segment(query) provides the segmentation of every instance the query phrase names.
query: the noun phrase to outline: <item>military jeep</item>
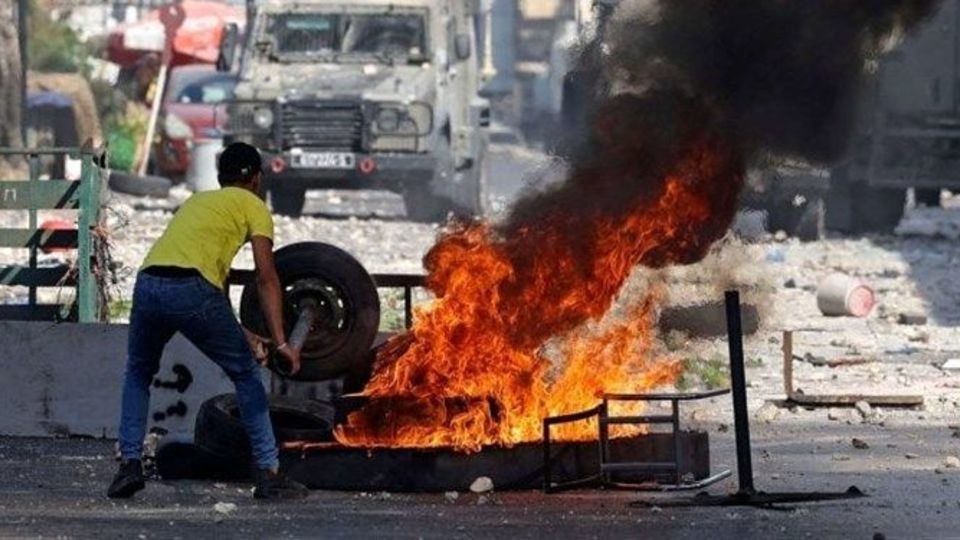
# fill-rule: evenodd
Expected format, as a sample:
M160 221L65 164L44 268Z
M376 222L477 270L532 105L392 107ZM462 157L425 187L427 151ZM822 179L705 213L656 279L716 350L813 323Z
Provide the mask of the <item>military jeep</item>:
M300 215L308 189L386 189L402 194L410 218L420 221L442 220L451 211L469 215L482 215L486 202L483 162L487 145L483 128L489 124L489 104L478 96L478 68L475 25L478 3L467 0L303 0L293 1L269 0L248 5L248 31L240 44L236 27L228 27L221 46L220 69L230 70L236 58L239 76L234 99L227 107L225 143L238 140L254 144L263 151L267 170L265 183L275 212L287 215Z

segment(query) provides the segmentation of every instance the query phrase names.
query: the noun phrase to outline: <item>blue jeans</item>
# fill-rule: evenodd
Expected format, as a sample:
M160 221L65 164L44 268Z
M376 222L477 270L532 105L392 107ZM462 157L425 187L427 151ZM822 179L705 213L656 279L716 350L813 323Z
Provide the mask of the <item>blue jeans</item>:
M260 376L260 370L224 293L200 277L166 278L139 273L135 286L128 341L128 355L122 399L122 411L119 430L120 449L123 459L140 459L147 425L150 387L157 372L164 347L176 332L180 332L195 346L223 369L235 386L241 419L250 440L255 464L260 470L278 466L278 453L269 415L269 405Z

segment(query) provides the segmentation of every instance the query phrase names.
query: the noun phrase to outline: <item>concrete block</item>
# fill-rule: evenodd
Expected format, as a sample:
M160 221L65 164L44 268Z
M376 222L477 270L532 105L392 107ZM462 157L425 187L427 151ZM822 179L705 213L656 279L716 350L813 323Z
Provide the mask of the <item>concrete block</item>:
M84 436L116 438L126 356L128 325L122 325L0 321L0 411L0 434L18 436ZM233 391L233 385L218 367L179 335L168 344L151 392L150 427L160 427L179 437L192 438L194 419L200 404L214 395Z

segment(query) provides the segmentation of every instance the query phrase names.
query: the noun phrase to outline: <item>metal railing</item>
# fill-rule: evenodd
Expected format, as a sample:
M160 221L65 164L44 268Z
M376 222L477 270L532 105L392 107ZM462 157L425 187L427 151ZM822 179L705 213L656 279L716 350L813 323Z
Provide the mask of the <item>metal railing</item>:
M635 489L654 489L666 491L703 488L729 476L731 472L727 470L698 481L685 481L683 477L679 402L706 399L730 393L729 388L711 391L692 393L633 394L604 394L600 404L594 408L576 413L545 418L543 422L544 491L548 493L571 489L587 485L597 485ZM553 426L588 420L596 417L598 426L598 465L596 474L581 479L560 483L553 482L552 473L554 460L551 430ZM612 460L610 448L610 425L647 425L652 424L671 424L672 456L671 461L617 462ZM610 403L619 401L640 402L671 401L671 413L627 416L614 416L610 414ZM642 484L612 481L615 473L633 473L650 475L652 477L672 475L674 483Z
M24 248L29 250L28 263L0 266L0 285L28 287L27 304L0 305L0 319L25 320L69 320L74 318L70 304L40 304L37 297L38 287L76 287L76 319L80 322L95 322L100 320L99 288L93 262L96 238L94 229L99 224L101 176L102 151L86 148L42 148L38 149L0 149L0 157L19 157L26 160L29 170L29 179L0 181L0 211L28 211L28 228L0 228L0 248ZM58 179L40 180L40 156L53 156L60 159L70 156L81 159L81 175L78 181ZM50 230L39 227L38 222L39 210L78 210L76 229ZM76 263L72 266L64 264L41 267L39 263L39 251L50 250L77 250Z

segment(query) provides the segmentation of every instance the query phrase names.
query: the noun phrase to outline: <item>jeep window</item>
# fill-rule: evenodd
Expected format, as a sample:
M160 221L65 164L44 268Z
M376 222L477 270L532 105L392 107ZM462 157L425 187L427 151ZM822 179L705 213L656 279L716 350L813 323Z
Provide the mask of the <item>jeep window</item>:
M182 71L174 69L166 93L167 101L185 104L216 104L233 98L233 90L236 83L235 75L214 72L200 71Z
M426 45L427 41L425 16L418 13L392 13L383 14L311 13L281 14L270 16L266 31L267 37L271 45L270 55L278 60L293 61L314 59L318 56L331 58L336 61L368 61L372 58L387 62L404 62L421 63L427 60Z
M339 40L336 38L337 16L330 14L313 14L284 14L271 17L268 33L273 37L274 47L273 52L278 55L321 53L325 51L330 52L334 50Z

